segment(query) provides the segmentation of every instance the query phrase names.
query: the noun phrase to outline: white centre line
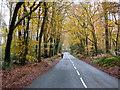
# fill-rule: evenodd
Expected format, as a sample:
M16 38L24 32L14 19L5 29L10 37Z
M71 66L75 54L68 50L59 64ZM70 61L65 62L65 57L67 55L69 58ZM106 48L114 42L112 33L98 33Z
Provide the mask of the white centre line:
M74 67L75 67L74 63L73 66Z
M75 68L78 75L79 77L80 75L80 73L79 72L70 58L68 57L73 65L74 69ZM85 88L88 88L84 81L83 80L81 76L80 79L82 83Z
M77 69L75 66L73 67L76 69Z
M80 77L80 74L78 70L76 70L77 73Z
M87 86L81 77L80 78L80 79L84 87L87 88Z

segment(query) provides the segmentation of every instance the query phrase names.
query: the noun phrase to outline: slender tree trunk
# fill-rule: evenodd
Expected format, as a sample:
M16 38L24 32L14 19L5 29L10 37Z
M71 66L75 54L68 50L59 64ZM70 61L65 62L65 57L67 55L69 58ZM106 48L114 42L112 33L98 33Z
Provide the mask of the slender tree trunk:
M51 20L52 26L50 34L50 45L49 56L52 57L53 55L53 35L54 31L53 33L54 29L54 20L53 22L55 15L55 5L54 7L55 3L53 1L52 12L52 19Z
M55 50L56 42L56 38L54 38L53 43L54 41L53 50L53 55L55 55ZM54 34L55 36L55 33Z
M38 46L36 43L35 55L37 56L37 52ZM37 29L37 34L36 41L38 41L38 37L40 37L38 35L39 31Z
M29 15L28 19L26 31L27 37L26 35L25 42L25 48L26 46L25 51L26 56L28 53L28 41L29 33L28 33L30 21L31 17Z
M95 49L94 42L93 34L91 34L92 37L91 38L93 42L91 42L91 55L93 58L94 54L94 49L95 51L94 47Z
M97 41L96 36L94 32L92 32L93 37L94 41L95 53L96 57L97 55Z
M88 50L88 36L86 36L86 41L87 53L87 57L89 55Z
M83 46L84 48L83 43L83 38L81 38L80 43L80 50L81 52L79 53L83 54L83 48L84 50Z
M25 30L26 22L25 20L26 18L23 20L23 24L24 28L23 27L24 31L24 37L23 46L27 46L26 45L26 28ZM24 65L25 64L26 56L25 51L22 56L23 56L21 60L21 65ZM24 6L24 10L23 14L25 15L25 4L22 6ZM25 50L27 48L23 47L24 52Z
M47 25L48 21L46 21L44 33L44 58L47 58L48 57L47 52L48 52L47 47L47 46L48 40L47 42L48 38L47 29L48 26ZM46 16L46 19L48 19L48 16Z
M61 53L62 47L62 43L60 41L59 46L58 52Z
M24 39L25 51L23 60L21 64L24 66L25 65L26 57L27 53L28 55L28 44L29 32L29 28L30 24L31 14L27 17L27 26L25 30L24 28ZM32 11L32 7L35 5L33 4L34 5L30 7L30 13ZM25 4L24 6L24 13L25 11ZM25 22L24 20L24 24L25 26Z
M53 44L53 39L51 35L50 40L50 47L49 56L52 57L53 55L53 47L52 42Z
M48 39L47 32L47 24L46 27L44 31L44 58L47 58L48 57L47 52L47 42L48 44L47 39Z
M38 62L41 62L41 47L42 35L44 31L44 27L46 22L47 17L46 19L47 15L47 10L48 10L46 6L46 2L44 2L45 11L43 19L43 21L40 34L39 37L39 49L38 58Z
M55 47L54 55L57 55L59 43L60 39L59 41L59 36L56 40Z
M109 48L110 50L112 46L111 42L112 44L112 32L113 28L111 28L111 31L109 31L110 36L109 41Z
M38 19L37 30L37 34L36 41L38 41L38 39L39 35L38 37L40 23L40 8L39 6L38 16L39 18ZM36 46L35 53L37 57L37 52L38 46L36 43Z
M5 52L5 57L4 62L8 63L8 67L11 61L10 60L10 49L12 38L13 33L14 29L14 27L17 15L19 9L24 2L18 2L16 5L13 15L13 17L10 25L9 30L7 41Z
M5 56L4 63L5 61L4 65L5 64L7 63L9 67L10 61L11 63L10 56L10 48L12 40L13 32L14 30L19 24L23 19L33 12L39 7L37 6L41 6L39 5L43 2L41 2L34 8L32 12L31 12L27 15L23 17L22 18L19 22L18 20L18 23L15 25L17 14L19 9L22 5L24 2L18 2L16 5L13 15L10 26L9 27L9 32L7 38L8 36L7 41L7 42L5 50ZM35 5L35 4L34 3L34 5Z
M119 43L118 40L119 42L120 32L120 25L118 25L118 30L116 40L116 55L119 50L119 46L118 48Z
M106 10L107 6L106 7L106 2L103 2L102 5L104 14L105 22L105 36L106 48L106 53L109 53L109 46L108 33L108 14Z
M120 50L119 46L120 48L120 42L119 44L120 36L120 12L118 15L118 30L116 40L116 55L118 55L118 51ZM118 10L120 7L119 5Z
M22 25L22 21L20 24L20 26L18 24L18 32L19 44L19 48L21 51L22 41L21 35L22 37L21 28L19 27ZM21 57L22 57L22 53L20 53L19 58L20 62L22 60ZM19 21L21 14L21 10L19 13L18 19Z
M107 12L105 12L105 30L106 42L106 53L109 53L109 47L108 34L108 21Z

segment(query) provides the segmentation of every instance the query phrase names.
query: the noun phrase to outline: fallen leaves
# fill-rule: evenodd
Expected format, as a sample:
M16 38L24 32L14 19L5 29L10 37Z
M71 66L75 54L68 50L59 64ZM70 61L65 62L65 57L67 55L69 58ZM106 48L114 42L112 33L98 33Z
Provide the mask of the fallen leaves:
M102 67L96 64L95 64L91 61L90 60L91 57L81 58L79 58L74 55L74 57L75 57L89 64L102 71L109 74L110 75L115 77L119 79L120 79L119 68L118 66L108 67ZM98 57L92 57L95 58L102 57L100 56L96 56ZM104 53L102 56L105 56Z
M36 78L40 75L42 74L51 68L58 63L61 58L57 58L53 61L55 62L49 61L47 60L50 58L45 59L44 60L43 59L44 63L40 62L42 63L36 63L36 65L32 64L28 64L20 68L16 68L11 70L3 70L2 73L3 73L2 80L2 88L23 88L28 85Z

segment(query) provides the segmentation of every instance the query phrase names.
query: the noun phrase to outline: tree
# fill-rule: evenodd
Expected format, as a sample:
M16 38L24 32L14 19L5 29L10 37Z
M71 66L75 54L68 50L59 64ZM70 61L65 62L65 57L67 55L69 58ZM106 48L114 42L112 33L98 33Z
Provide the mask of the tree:
M108 33L108 19L107 6L107 2L103 2L102 5L104 14L105 22L105 30L106 42L106 53L109 53L109 46Z
M38 8L42 2L39 3L34 9L24 16L15 24L17 16L18 11L24 2L18 2L16 5L13 15L11 23L9 27L9 31L7 41L5 52L5 59L4 60L5 64L4 62L5 66L7 63L8 67L11 61L10 58L10 48L13 34L13 32L17 26L21 23L21 21L25 19L25 17L27 17L28 16Z
M47 20L47 11L48 9L46 5L46 2L44 2L45 14L44 12L43 20L40 33L39 36L39 46L38 57L38 61L41 62L41 47L42 35L44 31L45 28L44 27Z
M11 61L10 60L10 49L12 38L14 27L17 15L19 8L22 6L23 2L18 2L16 5L12 19L9 29L9 32L6 46L5 53L5 60L4 60L8 65L8 67Z

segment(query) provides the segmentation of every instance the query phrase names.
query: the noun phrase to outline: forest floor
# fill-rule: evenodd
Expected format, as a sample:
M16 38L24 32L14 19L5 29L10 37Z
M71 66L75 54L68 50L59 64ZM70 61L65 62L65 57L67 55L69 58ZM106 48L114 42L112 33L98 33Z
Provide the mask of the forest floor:
M103 67L99 65L94 63L93 60L89 60L92 58L93 59L97 57L88 57L84 58L78 57L74 55L73 56L77 58L78 58L78 59L83 61L87 63L100 70L110 75L119 79L120 79L119 66L105 67Z
M52 57L54 58L49 58L43 59L41 63L33 64L28 64L24 66L18 65L14 65L14 69L3 70L2 73L3 74L2 77L2 88L23 88L28 85L35 79L39 76L41 75L50 69L54 66L60 61L61 57Z

